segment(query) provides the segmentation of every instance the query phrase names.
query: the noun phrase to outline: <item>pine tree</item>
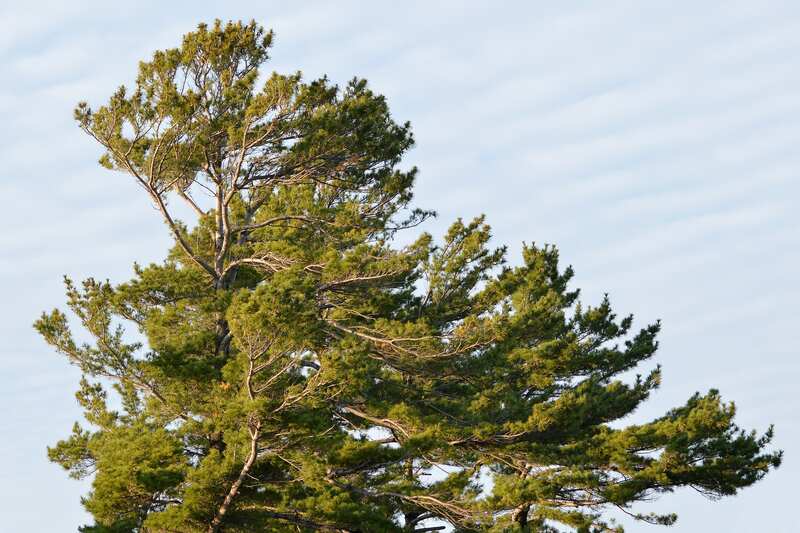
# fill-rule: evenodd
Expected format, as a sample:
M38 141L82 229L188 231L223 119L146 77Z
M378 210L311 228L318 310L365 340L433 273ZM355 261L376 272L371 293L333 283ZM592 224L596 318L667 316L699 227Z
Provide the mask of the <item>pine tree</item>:
M482 218L455 222L439 242L426 233L407 246L397 245L396 233L415 227L433 213L410 207L416 170L400 170L401 157L414 144L409 125L392 120L385 100L358 78L339 88L324 78L305 83L299 74L258 77L273 38L257 24L215 23L185 35L181 47L157 52L141 65L133 92L122 87L98 110L79 103L75 115L80 127L104 148L101 165L135 180L160 212L176 243L162 263L135 267L131 281L116 285L94 279L66 284L71 318L56 309L35 323L44 339L84 373L76 396L89 423L49 449L49 457L76 478L92 477L92 489L82 501L96 522L83 532L406 531L554 531L563 526L583 532L613 530L606 511L615 507L643 521L670 525L675 515L638 515L632 504L686 486L713 498L735 494L779 465L782 453L767 450L773 432L745 432L734 424L734 407L712 390L648 423L623 427L613 423L631 413L660 385L659 369L626 381L630 371L656 353L659 323L634 331L632 316L617 317L607 298L594 307L582 306L554 247L526 246L518 266L507 266L505 248L490 248L490 230ZM175 219L172 202L184 202L197 217L189 224ZM94 342L79 345L69 329L74 320Z

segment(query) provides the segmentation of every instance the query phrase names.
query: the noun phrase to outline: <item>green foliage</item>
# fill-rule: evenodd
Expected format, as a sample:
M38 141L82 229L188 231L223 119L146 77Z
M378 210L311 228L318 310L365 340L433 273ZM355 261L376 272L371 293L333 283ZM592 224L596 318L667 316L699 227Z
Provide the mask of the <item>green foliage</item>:
M617 317L607 297L595 307L581 305L554 247L525 246L519 266L506 266L506 248L490 249L491 231L482 218L454 222L439 244L427 233L405 248L394 245L394 235L432 215L410 207L415 171L397 167L413 141L408 124L395 124L384 100L359 79L339 88L324 78L305 83L299 74L258 76L273 36L255 24L216 23L184 36L182 47L158 52L141 66L134 91L121 88L97 111L82 103L75 112L79 125L105 149L101 164L135 178L156 206L176 241L163 263L136 267L131 281L116 286L90 279L77 286L67 279L68 308L93 342L82 344L73 339L68 315L54 309L35 323L44 339L85 373L77 397L89 425L49 449L49 457L77 478L92 477L93 486L83 503L97 522L83 531L410 531L446 522L459 531L555 531L559 524L582 532L612 530L602 514L616 507L645 522L671 524L675 515L643 515L629 509L637 502L685 486L713 497L729 496L757 481L780 463L781 453L767 450L773 431L760 435L737 428L733 409L713 390L649 423L619 428L610 424L633 412L661 382L658 368L626 381L622 376L655 355L659 323L634 332L632 316ZM175 220L170 209L173 201L183 201L198 217L192 224ZM211 193L210 207L196 200L201 192ZM110 383L117 408L108 407ZM127 327L143 341L128 341Z

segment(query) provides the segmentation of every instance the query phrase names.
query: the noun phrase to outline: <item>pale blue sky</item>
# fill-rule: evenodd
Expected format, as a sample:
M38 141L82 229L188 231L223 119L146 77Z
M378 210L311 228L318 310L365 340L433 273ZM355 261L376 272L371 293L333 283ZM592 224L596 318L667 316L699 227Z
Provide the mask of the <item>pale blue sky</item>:
M606 291L620 312L633 312L642 323L663 318L662 348L655 362L664 365L663 388L635 418L657 416L698 390L717 387L738 405L741 425L761 429L775 422L777 446L786 449L785 465L759 485L717 504L691 492L674 494L641 511L673 509L681 516L673 531L791 532L796 480L800 477L796 385L798 380L800 220L795 204L800 196L800 3L795 1L531 2L56 2L0 2L0 196L0 275L5 289L0 309L0 404L4 408L0 480L3 532L73 531L86 520L78 499L86 488L46 461L45 446L66 435L79 413L72 394L79 375L35 337L31 324L41 311L63 303L61 276L126 279L133 262L160 261L170 240L156 213L130 181L96 166L99 150L74 126L70 112L80 98L98 104L120 84L132 80L137 62L156 49L175 45L200 20L254 18L277 32L271 68L345 81L354 75L368 78L375 89L387 95L396 119L412 121L418 144L406 161L421 168L417 203L441 213L426 229L437 233L454 218L486 213L497 238L517 253L523 240L558 244L565 262L574 265L585 300L595 302ZM633 524L628 531L659 531L658 527Z

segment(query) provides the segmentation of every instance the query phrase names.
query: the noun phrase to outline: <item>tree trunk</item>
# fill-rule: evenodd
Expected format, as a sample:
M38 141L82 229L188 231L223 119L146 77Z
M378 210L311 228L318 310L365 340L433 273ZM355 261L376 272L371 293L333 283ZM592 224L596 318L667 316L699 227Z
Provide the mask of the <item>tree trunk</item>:
M217 533L231 504L238 493L240 487L255 461L257 454L257 444L260 432L260 423L256 423L251 430L251 442L250 451L246 460L237 478L231 486L224 500L208 528L208 533Z
M514 510L511 516L512 521L517 523L519 526L521 531L526 531L528 523L528 514L530 510L530 504L525 503Z

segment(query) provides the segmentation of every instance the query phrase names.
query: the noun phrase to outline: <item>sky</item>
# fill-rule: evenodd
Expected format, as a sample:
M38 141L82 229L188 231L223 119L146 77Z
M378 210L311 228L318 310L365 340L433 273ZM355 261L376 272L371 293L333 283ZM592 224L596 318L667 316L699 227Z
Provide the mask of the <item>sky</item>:
M46 458L46 447L65 437L80 413L73 396L80 374L39 340L31 325L41 312L64 304L62 277L126 280L133 264L160 261L171 241L157 214L131 180L97 166L100 149L73 124L72 109L80 99L99 105L120 85L134 80L137 62L159 49L173 46L200 21L254 19L276 32L271 69L286 73L301 70L308 79L325 74L338 83L359 75L387 97L395 119L412 122L417 144L403 163L420 167L416 204L440 213L422 229L440 235L453 219L486 213L497 244L507 243L514 263L523 242L556 243L566 264L573 264L585 303L596 303L606 291L620 314L633 313L639 325L662 319L661 351L643 370L663 365L663 387L630 420L650 419L712 387L737 404L740 426L762 430L775 423L775 446L786 451L784 466L735 498L712 503L692 491L678 492L637 510L677 511L680 519L671 531L790 532L800 465L800 428L797 424L800 329L798 270L800 266L800 164L800 3L795 1L417 2L182 2L4 1L0 3L0 278L3 282L0 316L0 404L3 411L0 482L4 532L73 531L88 520L79 502L88 485L70 479ZM658 531L658 527L626 522L629 531Z

